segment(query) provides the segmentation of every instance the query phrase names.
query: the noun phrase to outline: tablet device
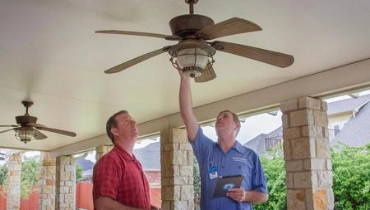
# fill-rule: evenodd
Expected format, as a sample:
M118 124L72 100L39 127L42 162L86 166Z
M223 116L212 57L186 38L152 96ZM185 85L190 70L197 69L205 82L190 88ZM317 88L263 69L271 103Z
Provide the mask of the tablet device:
M243 179L243 175L236 175L234 176L227 176L219 177L217 180L217 182L212 197L215 197L226 196L226 192L230 189L235 188L239 188L241 185Z

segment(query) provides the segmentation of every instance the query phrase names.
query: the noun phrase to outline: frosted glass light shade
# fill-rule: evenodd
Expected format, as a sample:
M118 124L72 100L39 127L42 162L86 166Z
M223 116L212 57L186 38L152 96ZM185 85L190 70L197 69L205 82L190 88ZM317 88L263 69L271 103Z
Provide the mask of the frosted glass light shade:
M19 128L21 129L17 130L15 134L16 138L23 142L25 142L25 143L34 139L35 139L35 133L33 129L29 130L31 129L25 129Z
M199 48L189 48L187 49L183 49L178 52L177 57L177 63L179 66L179 67L183 69L189 67L197 67L201 69L204 69L206 66L208 62L208 56L206 51Z

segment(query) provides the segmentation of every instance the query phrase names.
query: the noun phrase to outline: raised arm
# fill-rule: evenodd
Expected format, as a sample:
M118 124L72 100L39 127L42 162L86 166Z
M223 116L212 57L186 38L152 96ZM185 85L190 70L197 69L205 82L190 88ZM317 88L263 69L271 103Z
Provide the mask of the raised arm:
M185 125L186 130L190 141L194 141L199 127L197 120L192 110L193 109L192 98L190 82L190 79L180 71L179 72L181 80L180 82L179 99L179 104L181 116Z

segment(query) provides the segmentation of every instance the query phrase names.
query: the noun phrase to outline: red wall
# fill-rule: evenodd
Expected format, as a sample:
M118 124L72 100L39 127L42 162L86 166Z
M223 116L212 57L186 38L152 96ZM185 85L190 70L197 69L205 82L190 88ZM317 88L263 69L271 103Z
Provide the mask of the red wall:
M32 190L27 198L21 198L20 209L21 210L25 210L38 209L39 194L38 190L38 186L34 186Z
M6 210L6 192L3 192L3 186L0 185L0 210Z
M38 193L37 187L34 187L30 194L27 198L21 198L20 205L20 210L27 210L34 209L38 209L39 191ZM3 186L0 186L0 210L6 210L6 192L4 192Z
M92 210L94 209L93 205L92 190L92 183L82 182L78 183L76 183L76 208L81 208L85 209Z
M76 208L81 208L89 210L94 210L93 206L92 189L93 184L86 182L76 183ZM38 209L39 194L37 186L35 186L30 194L27 198L22 198L20 205L21 205L20 210ZM158 207L161 207L161 191L160 184L156 183L156 184L151 183L150 195L152 204ZM4 187L0 186L0 210L6 210L6 192L3 192L3 188ZM160 173L148 173L151 175L147 175L151 181L156 180L156 181L160 180Z

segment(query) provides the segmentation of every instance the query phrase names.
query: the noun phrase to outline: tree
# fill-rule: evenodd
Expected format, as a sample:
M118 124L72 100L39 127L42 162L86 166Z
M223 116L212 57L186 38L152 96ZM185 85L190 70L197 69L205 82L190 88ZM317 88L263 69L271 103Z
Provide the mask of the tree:
M7 176L8 170L8 166L5 164L1 166L0 169L0 185L6 185Z
M262 204L255 205L252 207L256 210L273 209L277 209L281 210L287 208L287 203L286 205L287 199L286 195L285 176L286 172L285 172L283 155L281 153L279 149L274 149L269 151L267 155L260 156L261 162L263 166L265 174L267 181L269 193L269 197L268 201Z
M21 197L28 197L33 187L33 186L37 185L39 180L40 162L40 158L39 156L27 157L25 156L22 163L21 176Z
M193 179L194 195L194 199L195 209L200 209L199 204L200 206L201 188L201 182L200 177L199 166L196 158L194 155L193 162Z
M82 171L83 173L82 169L83 170L81 165L78 163L76 163L76 180L78 180L82 178Z
M352 147L342 146L339 151L332 147L331 152L333 176L333 188L335 200L335 209L339 210L343 209L350 210L366 210L370 209L370 145L369 143L368 145L361 147ZM265 204L254 205L254 209L258 210L267 209L287 209L286 203L287 199L286 197L285 174L284 161L282 155L276 151L270 151L267 156L261 156L261 161L264 168L266 177L268 182L269 194L269 199Z
M342 146L339 151L332 147L332 156L333 178L333 188L335 200L335 209L358 210L366 210L370 209L370 144L362 147L354 147Z

